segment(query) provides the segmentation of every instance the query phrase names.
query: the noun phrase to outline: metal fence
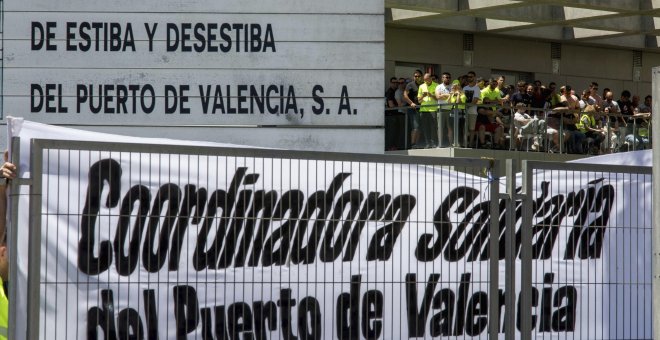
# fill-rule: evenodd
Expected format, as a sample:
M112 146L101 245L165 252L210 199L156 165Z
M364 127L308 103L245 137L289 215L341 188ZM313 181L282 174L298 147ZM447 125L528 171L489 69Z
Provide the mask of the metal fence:
M532 295L537 295L535 304L536 324L533 333L536 338L551 338L550 332L574 329L573 338L588 339L652 339L652 208L652 186L651 167L538 162L530 162L525 165L526 185L536 189L528 208L533 213L532 267L531 274L532 286L540 288ZM589 307L576 310L575 318L568 317L557 307L571 305L571 300ZM577 318L588 318L589 324L579 327Z
M12 338L46 339L99 338L121 339L166 338L226 339L390 339L451 337L637 339L651 337L650 311L650 221L621 213L619 195L635 198L636 208L651 210L651 196L635 190L650 190L650 168L612 167L605 174L598 166L526 162L521 180L501 183L495 160L342 154L182 146L36 140L31 145L30 179L16 181L13 190L29 185L29 192L15 191L14 212L29 217L30 228L20 228L21 218L11 220L12 282L26 282L28 286L12 285L10 300L28 303L11 307ZM513 162L509 162L507 178L514 178ZM486 177L469 176L480 168ZM647 273L639 263L648 257Z

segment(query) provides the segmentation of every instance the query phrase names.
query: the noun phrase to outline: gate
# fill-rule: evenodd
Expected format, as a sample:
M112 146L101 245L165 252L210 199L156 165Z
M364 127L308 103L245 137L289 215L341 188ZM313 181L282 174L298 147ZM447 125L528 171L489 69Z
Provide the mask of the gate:
M204 339L388 339L452 337L517 338L543 337L623 339L651 337L650 217L626 215L620 199L634 196L635 207L651 216L650 168L607 167L579 164L526 162L520 180L500 183L496 160L321 153L255 149L43 140L32 140L29 152L29 175L12 185L13 220L9 235L12 264L11 290L10 335L32 339L108 338L113 339L193 338ZM509 161L507 178L515 178L513 164ZM21 151L15 141L15 163ZM470 176L478 168L485 177Z
M532 260L522 265L532 267L526 280L531 280L532 294L537 296L532 309L536 317L533 336L542 339L544 334L574 330L572 337L586 339L652 339L652 208L652 184L651 167L592 164L536 162L529 161L523 166L528 186L534 188L535 194L528 198L533 216L533 239L523 239L523 243L531 241ZM565 314L557 305L566 305L570 303L577 304L574 317ZM589 320L588 324L580 326L580 320Z

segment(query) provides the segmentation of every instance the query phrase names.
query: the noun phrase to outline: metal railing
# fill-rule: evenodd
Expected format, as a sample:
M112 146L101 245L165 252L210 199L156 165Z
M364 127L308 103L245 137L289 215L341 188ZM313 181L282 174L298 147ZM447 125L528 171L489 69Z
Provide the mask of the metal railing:
M502 109L508 110L504 117L504 135L508 140L508 151L523 150L529 151L529 147L525 148L518 146L519 138L513 119L516 108L506 104L502 105L488 104L439 104L430 106L436 110L438 137L443 140L448 127L446 122L453 123L452 130L460 133L453 133L453 139L446 147L477 147L468 143L468 136L474 134L476 139L476 131L471 131L468 125L468 108L473 107L495 108L497 112ZM646 118L615 113L598 112L598 124L606 131L603 142L607 146L602 148L604 153L613 153L651 147L652 142L650 117ZM385 150L394 149L410 149L410 132L412 128L410 122L415 115L419 115L419 108L428 106L385 108ZM553 144L551 135L546 131L541 132L541 138L544 142L543 151L548 152L567 153L565 135L571 133L566 128L564 115L577 114L579 119L584 111L526 107L525 111L541 119L557 119L558 140L554 149L549 145ZM618 119L629 126L625 135L620 135L614 131L611 122ZM646 143L639 141L640 137L638 133L642 127L650 134L643 136ZM610 147L613 135L616 135L618 139L616 147ZM580 153L589 154L589 149ZM456 106L465 107L465 109L460 109ZM460 117L460 119L453 119L453 117ZM643 120L642 126L638 123ZM630 136L634 141L630 142Z

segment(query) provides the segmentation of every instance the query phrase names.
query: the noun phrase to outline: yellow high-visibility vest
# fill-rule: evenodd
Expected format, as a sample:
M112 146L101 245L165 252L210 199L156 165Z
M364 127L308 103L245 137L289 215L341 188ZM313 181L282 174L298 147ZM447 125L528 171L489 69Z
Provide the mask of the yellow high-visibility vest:
M595 128L596 126L596 122L594 117L590 115L586 114L583 114L580 119L580 120L576 125L579 130L584 133L586 133L587 132L589 127Z
M9 315L8 307L9 309L8 301L7 297L5 293L2 278L0 278L0 340L6 340L8 337L8 320Z

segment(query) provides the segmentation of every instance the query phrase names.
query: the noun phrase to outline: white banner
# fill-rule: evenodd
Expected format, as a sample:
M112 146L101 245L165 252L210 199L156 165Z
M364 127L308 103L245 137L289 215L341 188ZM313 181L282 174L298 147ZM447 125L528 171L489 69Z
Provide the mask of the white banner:
M69 149L46 151L43 164L41 278L40 313L39 334L42 339L102 338L119 339L185 338L194 339L350 339L459 338L486 337L488 322L497 322L503 337L505 317L516 317L504 315L504 240L500 237L499 295L489 295L489 200L491 181L457 172L425 166L354 161L322 161L244 156L238 157L169 153L92 152ZM533 201L533 327L536 337L599 339L651 338L651 176L603 173L537 172ZM25 122L13 131L22 138L21 173L28 171L26 140L33 138L60 138L103 141L110 136L87 134ZM26 281L28 249L26 229L19 229L19 283ZM500 304L501 320L488 320L488 305ZM28 216L28 196L21 196L19 204L23 224ZM29 325L23 304L19 305L18 327ZM125 138L124 142L146 143L159 141ZM19 302L27 293L21 284ZM499 219L504 229L504 204ZM517 206L517 225L520 229L520 210Z

